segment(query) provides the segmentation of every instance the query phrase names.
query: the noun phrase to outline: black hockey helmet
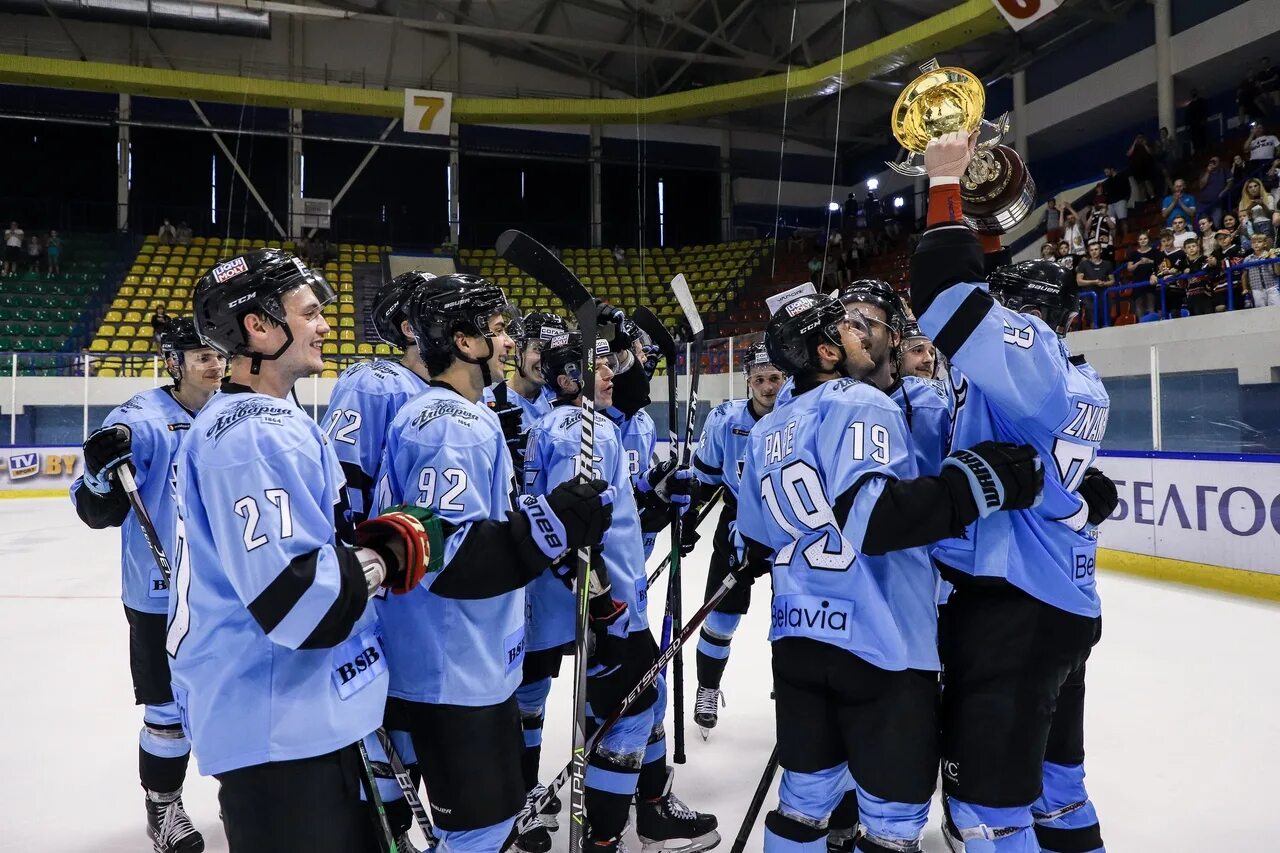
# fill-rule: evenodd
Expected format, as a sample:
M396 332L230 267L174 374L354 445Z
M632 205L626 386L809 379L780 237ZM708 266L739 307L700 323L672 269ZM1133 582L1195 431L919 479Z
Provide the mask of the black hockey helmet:
M402 323L406 318L406 308L409 298L418 287L436 278L434 274L418 270L412 270L401 274L381 286L374 297L371 314L374 328L379 338L384 342L403 350L407 348L411 342L402 332Z
M568 394L561 391L557 378L562 375L566 376L581 388L582 378L581 366L583 357L583 339L581 331L577 329L571 329L552 338L543 346L540 370L545 383L562 399L570 399L577 396L578 391ZM610 343L605 338L595 338L595 358L597 362L604 361L609 364L611 370L616 366L618 354L610 352Z
M548 311L532 311L522 317L521 334L515 338L516 348L516 365L522 372L525 368L525 350L531 343L541 348L545 348L547 342L568 330L568 324L562 316Z
M490 330L490 318L497 314L504 315L507 334L514 338L523 337L519 312L508 300L503 290L482 276L462 273L434 277L418 286L410 295L406 309L406 315L429 374L440 373L456 358L481 366L484 376L484 384L490 384L488 362L493 354L492 338L498 335ZM456 347L453 336L458 332L473 336L482 336L489 340L489 353L477 359L466 358Z
M194 322L190 317L173 318L166 314L156 313L152 318L151 322L167 372L176 383L181 383L183 370L183 352L203 348L207 345L202 341L196 330Z
M1035 259L1002 266L989 275L989 288L992 296L1010 309L1024 313L1034 310L1059 336L1064 335L1080 309L1078 286L1074 272L1060 266L1055 262L1043 259Z
M203 342L228 358L238 355L253 357L255 374L260 361L278 359L293 343L282 301L285 294L299 287L309 286L323 306L335 298L334 292L326 280L293 255L280 249L267 248L254 250L220 263L209 270L197 281L193 296L195 328ZM285 329L286 342L275 353L260 353L249 350L242 318L252 313L261 313Z
M749 378L752 368L757 367L770 367L781 370L773 361L770 356L765 342L761 341L751 345L742 358L742 373Z
M900 296L890 283L884 280L867 278L853 281L840 291L840 300L845 306L855 303L865 303L881 308L885 313L889 327L900 334L906 322L907 312L904 304Z
M847 314L841 302L831 295L807 294L794 297L781 305L771 318L765 332L765 344L770 361L788 374L795 375L817 370L817 346L824 342L837 347L843 356L844 350L840 335L839 327L842 321L860 322ZM865 319L861 319L863 326L865 332Z
M641 365L647 380L651 380L662 357L661 349L653 340L651 336L645 331L633 320L628 317L624 324L623 333L633 341L640 343L643 354Z

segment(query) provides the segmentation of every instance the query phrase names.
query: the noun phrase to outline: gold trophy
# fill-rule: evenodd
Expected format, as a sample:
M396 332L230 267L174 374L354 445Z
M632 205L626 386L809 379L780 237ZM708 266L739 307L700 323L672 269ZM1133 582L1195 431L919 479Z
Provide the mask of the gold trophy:
M898 97L892 112L891 127L894 137L909 154L900 162L885 162L898 174L914 177L927 175L920 158L931 140L952 131L991 131L986 139L980 139L970 165L961 180L962 211L966 224L980 233L1003 234L1024 218L1034 206L1035 184L1021 158L1014 149L1000 143L1009 128L1009 112L993 122L984 119L985 91L981 82L967 70L955 67L941 67L935 59L921 66L922 74L909 84Z

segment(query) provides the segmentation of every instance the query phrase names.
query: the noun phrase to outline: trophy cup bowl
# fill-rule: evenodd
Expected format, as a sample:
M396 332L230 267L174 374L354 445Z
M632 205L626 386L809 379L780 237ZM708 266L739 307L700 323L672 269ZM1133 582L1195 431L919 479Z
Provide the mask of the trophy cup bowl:
M1002 234L1022 220L1034 206L1035 184L1021 158L1013 148L999 143L1010 127L1008 112L994 122L984 120L985 90L980 80L965 69L939 66L934 59L922 66L923 73L909 84L899 96L892 111L891 128L894 137L909 154L902 162L886 162L899 175L918 177L926 175L920 160L929 142L949 132L992 130L993 136L979 141L972 161L961 181L962 213L967 224L979 233Z

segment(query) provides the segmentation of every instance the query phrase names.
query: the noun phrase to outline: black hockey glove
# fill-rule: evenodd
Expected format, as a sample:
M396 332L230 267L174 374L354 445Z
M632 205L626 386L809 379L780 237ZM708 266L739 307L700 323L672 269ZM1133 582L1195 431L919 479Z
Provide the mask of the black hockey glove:
M508 396L510 392L505 383L501 383L495 393L495 399L487 404L499 419L506 445L512 461L518 481L522 480L524 457L529 434L523 430L523 411L519 405L510 401Z
M692 553L701 537L697 529L697 513L689 513L682 521L680 532L681 536L679 545L681 556L686 557Z
M619 352L630 349L633 343L632 339L624 332L625 313L620 309L602 300L597 299L598 312L597 317L598 336L610 342L610 352Z
M104 496L110 492L115 481L114 472L119 465L129 462L131 458L131 430L121 423L99 429L91 435L83 445L84 463L84 483L95 495Z
M963 482L975 504L978 516L984 518L997 511L1025 509L1038 505L1041 499L1044 480L1043 465L1033 446L1001 442L987 441L968 449L955 452L943 461L941 477L954 487L960 483L958 475L963 475Z
M1088 506L1088 523L1095 526L1099 525L1112 514L1119 502L1118 493L1114 482L1100 470L1091 466L1086 472L1077 491Z
M730 523L729 535L730 549L730 569L740 585L749 586L758 578L770 573L773 567L769 555L769 549L762 544L742 535L738 530L736 521Z
M568 550L601 544L611 523L613 492L604 480L597 479L589 481L576 477L560 485L547 496L524 495L518 500L517 511L507 514L513 526L512 531L523 560L536 575Z
M609 628L627 616L628 610L626 603L612 598L610 586L605 586L602 590L592 595L588 604L589 626L589 638L588 659L593 667L600 667L604 671L592 673L595 678L610 674L621 664L620 652L623 647L623 639L609 633Z

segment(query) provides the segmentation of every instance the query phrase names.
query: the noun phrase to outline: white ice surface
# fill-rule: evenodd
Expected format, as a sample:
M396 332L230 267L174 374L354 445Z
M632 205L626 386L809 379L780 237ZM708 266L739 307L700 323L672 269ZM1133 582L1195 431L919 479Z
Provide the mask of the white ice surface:
M1100 583L1104 600L1104 637L1088 664L1087 768L1108 849L1114 853L1280 850L1280 817L1274 773L1280 762L1280 676L1274 658L1280 646L1280 607L1103 573ZM0 693L0 851L149 852L137 772L137 735L142 713L133 705L127 658L127 629L118 596L118 534L84 528L66 499L0 500L0 642L5 661ZM687 720L688 763L678 769L674 789L690 806L719 815L725 851L732 842L773 743L765 586L737 634L724 683L728 703L708 743ZM569 665L552 690L543 753L543 778L549 778L568 757ZM185 791L185 804L212 852L227 850L217 817L216 782L191 771ZM711 536L703 536L703 547L686 563L685 612L692 614L702 593ZM935 806L924 849L943 851ZM653 625L660 625L665 579L651 596ZM685 660L690 714L695 684L692 646ZM760 851L762 819L746 849ZM557 851L568 849L564 829L556 834Z

